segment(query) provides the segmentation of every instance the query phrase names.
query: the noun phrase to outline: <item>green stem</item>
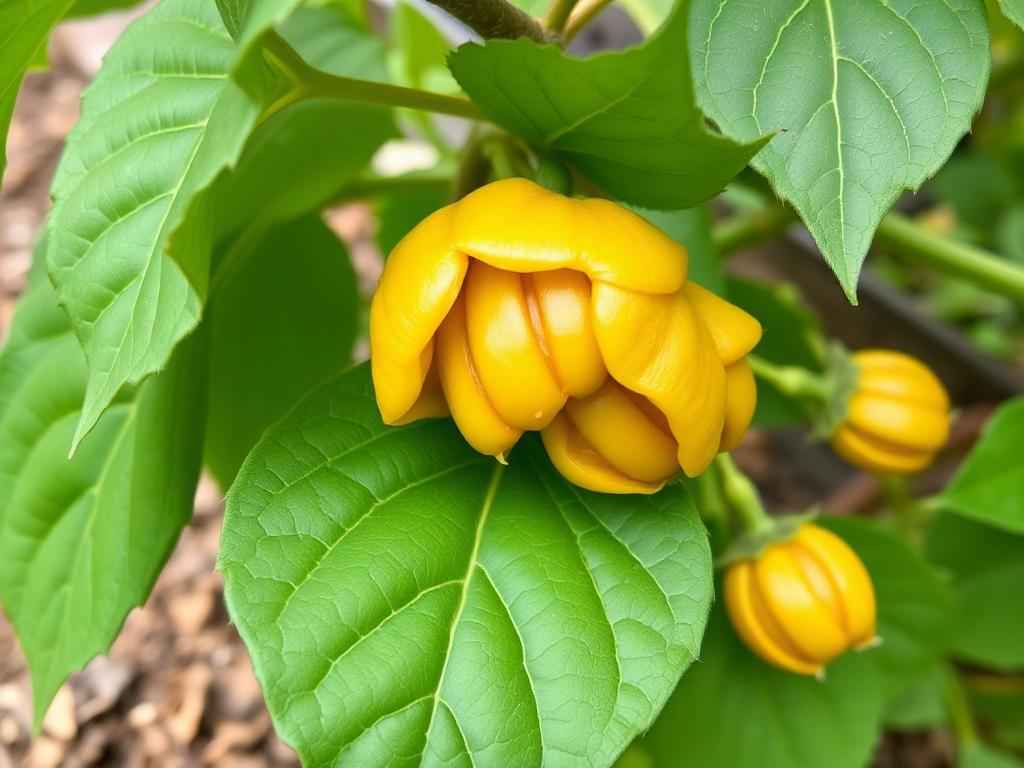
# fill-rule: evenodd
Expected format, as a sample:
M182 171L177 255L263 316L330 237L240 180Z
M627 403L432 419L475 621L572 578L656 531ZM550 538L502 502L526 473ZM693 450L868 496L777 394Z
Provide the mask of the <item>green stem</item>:
M573 39L606 7L615 0L582 0L574 8L565 25L563 33L563 38L566 44Z
M884 217L877 231L876 242L897 256L933 267L947 273L960 276L979 286L993 290L1024 306L1024 268L1007 259L1003 258L971 245L955 241L922 228L903 216L895 213L890 213Z
M913 496L909 478L901 475L882 475L880 479L882 494L891 517L894 529L908 544L917 547L921 542L923 508Z
M738 519L744 532L751 535L772 529L774 525L764 509L758 492L752 481L738 468L728 453L720 453L715 460L715 466L718 474L722 495Z
M564 29L569 18L578 0L552 0L541 19L544 26L556 33L560 34Z
M948 665L944 671L943 690L946 707L957 741L961 747L977 742L979 738L967 697L956 670Z
M755 354L750 354L747 359L756 377L770 384L781 392L795 399L823 403L829 399L829 387L825 377L803 367L776 365Z
M288 42L276 32L267 36L265 53L268 59L292 84L292 89L268 108L261 120L298 100L318 98L347 100L396 107L420 110L478 120L486 119L483 114L470 100L415 89L333 75L314 68L307 63Z
M499 136L489 137L483 146L483 154L488 159L497 179L505 179L523 175L519 171L513 149L508 142Z
M769 205L761 209L732 216L714 227L712 234L713 244L719 257L725 257L741 250L774 239L783 233L794 221L795 215L789 208L779 205Z

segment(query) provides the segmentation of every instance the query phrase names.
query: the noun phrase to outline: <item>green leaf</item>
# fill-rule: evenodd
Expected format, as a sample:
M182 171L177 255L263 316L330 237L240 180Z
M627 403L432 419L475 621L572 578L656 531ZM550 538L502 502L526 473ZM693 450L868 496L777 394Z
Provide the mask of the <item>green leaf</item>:
M255 219L262 225L293 218L325 202L365 168L383 141L397 136L388 108L335 100L311 100L298 103L270 118L253 133L234 171L219 182L216 189L217 218L214 231L218 239ZM338 75L382 78L386 77L383 44L352 17L335 8L303 8L287 21L280 32L312 66Z
M983 0L940 0L924 5L914 0L823 0L769 0L756 4L732 0L696 0L691 42L700 105L728 136L747 141L776 130L775 138L752 162L780 195L797 209L850 299L854 301L859 271L878 224L903 190L916 189L945 162L982 104L990 65L989 37Z
M0 179L2 179L6 165L6 152L7 134L20 85L27 69L45 55L44 47L53 28L72 5L75 0L4 0L0 5Z
M362 366L319 388L265 435L248 458L228 496L220 565L225 574L227 606L249 649L279 734L297 749L306 765L477 765L607 765L650 723L698 649L711 596L711 564L707 537L686 492L676 485L655 496L616 497L585 492L562 481L532 438L513 451L507 468L470 450L450 421L421 421L405 427L387 428L380 421L367 367Z
M80 18L93 16L133 7L140 4L142 0L75 0L73 4L66 14L67 18Z
M927 554L932 561L949 572L960 615L954 640L954 651L960 657L977 664L1005 670L1024 670L1024 612L1017 610L1019 597L1024 580L1024 536L1015 535L954 514L941 514L931 527L927 544Z
M395 6L390 19L393 42L391 57L392 69L399 84L419 89L448 94L458 93L460 89L446 66L446 60L452 47L431 22L406 2L400 2Z
M1024 534L1024 464L1020 461L1024 446L1024 398L1017 398L1001 406L989 420L980 439L938 499L943 507L988 524L1019 534Z
M107 55L101 71L84 94L81 119L68 140L53 187L55 206L50 222L49 264L60 302L68 312L88 359L89 375L85 401L73 444L77 445L124 384L135 384L166 365L174 346L197 325L207 289L210 251L211 212L205 191L221 171L235 161L259 109L226 76L236 51L213 7L204 0L166 0L129 27ZM168 249L177 251L177 259L169 258Z
M817 522L838 535L851 546L867 567L875 589L878 608L878 632L882 645L864 654L878 663L883 691L890 695L897 693L935 666L947 649L954 629L956 616L954 599L948 585L906 545L878 527L864 521L822 517Z
M986 745L982 742L974 741L964 746L957 762L957 768L1022 768L1024 763L1014 756Z
M737 638L719 601L714 608L699 662L687 672L655 724L641 741L656 768L724 768L728 767L791 768L798 766L827 766L831 768L862 768L867 764L878 735L883 703L876 667L865 654L848 654L829 666L825 681L789 673L760 661Z
M37 726L65 677L111 645L130 609L144 602L161 567L190 515L201 455L205 347L201 333L181 347L165 371L133 393L122 393L70 461L66 456L85 389L86 366L82 351L42 269L36 269L29 291L20 302L6 347L0 355L0 552L0 594L29 663L34 693L34 713Z
M379 197L373 205L378 221L376 240L381 252L386 258L402 238L427 216L450 202L448 185L442 184L410 185L407 189L395 190ZM409 178L414 178L410 173Z
M887 702L884 720L887 728L904 731L911 731L944 725L948 718L945 697L944 671L942 666L936 665L932 670L918 678L908 687Z
M722 294L725 289L725 279L720 260L714 248L711 238L711 227L712 219L710 209L706 204L698 207L676 211L655 211L638 208L634 210L687 249L688 255L687 278L718 294Z
M1006 17L1024 29L1024 0L998 0L1000 9Z
M756 317L763 327L763 337L753 353L773 364L797 366L820 372L823 368L822 359L823 336L817 318L802 305L799 293L793 286L785 284L772 284L732 277L727 280L725 295L728 299ZM754 425L763 428L781 427L808 423L808 413L801 404L766 382L759 380Z
M980 675L976 681L968 680L968 691L971 711L991 741L1006 749L1024 753L1024 692L1019 685L1006 685L1003 677Z
M750 143L738 143L708 131L695 103L690 65L686 48L688 2L682 2L658 34L640 46L625 51L599 54L585 59L569 57L552 44L541 46L525 38L514 41L493 40L484 45L472 43L461 46L449 57L449 67L468 95L495 121L513 133L557 153L614 196L634 205L657 209L692 207L720 191L749 161L765 142L759 137L750 137Z
M352 346L356 335L358 302L355 276L345 247L318 217L310 215L277 229L254 244L241 243L231 255L243 261L210 304L211 343L210 376L205 461L223 489L228 487L245 457L268 426L285 414L308 390L351 365Z

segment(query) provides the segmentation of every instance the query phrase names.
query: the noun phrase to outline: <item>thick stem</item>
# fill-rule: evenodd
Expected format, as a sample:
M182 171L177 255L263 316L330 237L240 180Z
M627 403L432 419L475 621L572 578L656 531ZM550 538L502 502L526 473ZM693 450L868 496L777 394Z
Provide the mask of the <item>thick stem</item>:
M723 453L716 456L715 463L719 478L723 497L738 519L744 532L748 534L755 534L771 529L773 524L763 507L757 490L753 483L736 465L728 453Z
M266 53L268 59L292 84L292 89L269 108L262 119L299 100L315 98L339 99L421 110L478 120L485 119L481 111L470 100L415 89L333 75L311 67L278 33L267 36Z
M733 216L715 226L712 235L712 241L719 256L724 257L752 246L774 239L785 231L794 221L795 215L788 207L777 205L770 205L758 210Z
M796 366L783 366L772 363L752 353L747 359L756 377L770 384L783 393L796 399L818 403L826 402L829 396L829 388L825 377L810 370Z
M877 231L876 242L895 255L908 261L925 264L950 274L958 275L981 287L987 288L1006 296L1024 306L1024 268L1007 259L997 256L979 248L947 238L929 231L917 225L902 215L891 213L884 217Z
M538 43L552 42L556 37L528 14L505 0L430 0L431 3L443 9L475 31L485 39L495 38L514 39L524 36Z
M575 7L564 26L563 39L567 43L573 39L606 7L611 4L614 0L581 0Z

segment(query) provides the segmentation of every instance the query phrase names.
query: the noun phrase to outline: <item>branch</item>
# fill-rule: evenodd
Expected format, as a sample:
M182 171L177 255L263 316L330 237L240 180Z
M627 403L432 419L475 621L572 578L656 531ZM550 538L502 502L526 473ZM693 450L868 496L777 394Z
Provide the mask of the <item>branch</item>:
M552 42L556 40L555 35L542 27L537 20L505 0L430 0L431 3L443 9L486 39L496 38L511 39L526 37L538 43Z

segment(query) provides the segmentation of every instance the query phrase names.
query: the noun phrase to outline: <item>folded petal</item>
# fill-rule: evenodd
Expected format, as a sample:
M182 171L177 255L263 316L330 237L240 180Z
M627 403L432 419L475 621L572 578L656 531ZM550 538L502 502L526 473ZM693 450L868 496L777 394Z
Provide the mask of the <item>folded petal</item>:
M598 344L610 375L628 389L647 398L664 414L678 445L678 457L681 468L691 477L703 471L719 450L725 417L725 373L710 333L682 291L672 295L657 295L635 292L605 283L595 283L593 287L593 307Z
M745 435L755 412L757 397L755 377L749 364L745 358L725 368L726 394L725 421L722 434L720 451L730 451L738 445Z
M719 356L724 366L729 366L748 354L760 340L762 333L760 323L752 316L743 310L690 280L684 287L683 291L707 327L713 339Z
M521 432L509 426L496 411L479 380L467 337L465 299L460 295L438 332L436 342L437 367L442 387L454 420L468 443L479 452L502 458L521 436Z
M392 425L402 419L418 399L431 362L431 339L458 295L468 264L467 256L452 247L452 206L433 213L409 233L392 252L371 305L370 324L371 366L378 404L384 421Z
M525 179L514 178L495 182L472 192L456 204L454 245L468 255L500 269L516 272L535 272L566 268L579 271L591 278L649 293L673 293L684 284L688 257L684 248L641 217L617 204L599 199L575 200L553 192Z

